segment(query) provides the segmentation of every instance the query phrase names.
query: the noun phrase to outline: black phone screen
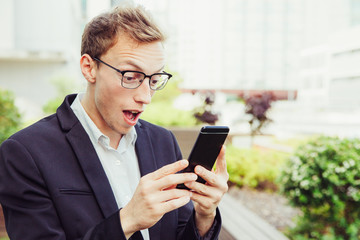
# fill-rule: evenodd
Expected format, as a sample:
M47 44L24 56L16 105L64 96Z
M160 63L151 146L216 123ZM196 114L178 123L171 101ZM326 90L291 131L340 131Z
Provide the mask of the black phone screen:
M202 128L199 134L191 152L189 156L189 166L182 172L194 172L194 168L198 165L202 166L209 170L211 170L219 154L227 136L229 131L229 128L225 126L207 126ZM197 182L205 183L205 180L198 176ZM180 184L177 188L186 188L186 185Z

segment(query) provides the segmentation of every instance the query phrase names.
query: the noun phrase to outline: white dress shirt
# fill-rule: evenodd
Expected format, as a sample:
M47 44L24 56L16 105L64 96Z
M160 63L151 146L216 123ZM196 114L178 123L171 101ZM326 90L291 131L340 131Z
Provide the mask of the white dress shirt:
M135 143L137 138L137 134L134 127L131 128L130 132L122 137L116 150L110 146L110 139L102 133L88 115L80 102L84 95L84 93L79 93L71 106L74 113L86 131L94 147L99 158L110 183L113 193L114 193L118 208L123 208L131 199L140 180L140 173L137 156L135 150ZM145 240L149 240L149 233L147 229L141 231L142 234Z

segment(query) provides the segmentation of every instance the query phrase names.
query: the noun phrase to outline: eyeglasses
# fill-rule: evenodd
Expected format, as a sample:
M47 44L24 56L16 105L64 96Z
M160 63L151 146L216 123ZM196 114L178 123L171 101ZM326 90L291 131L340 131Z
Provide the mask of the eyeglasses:
M146 75L145 73L137 71L122 71L114 67L95 57L93 59L101 63L102 63L118 72L122 75L121 81L121 85L125 88L130 89L135 89L139 87L143 82L145 78L149 78L149 83L150 89L154 90L155 91L160 90L164 88L168 81L172 76L171 74L165 72L161 73L157 73L150 75Z

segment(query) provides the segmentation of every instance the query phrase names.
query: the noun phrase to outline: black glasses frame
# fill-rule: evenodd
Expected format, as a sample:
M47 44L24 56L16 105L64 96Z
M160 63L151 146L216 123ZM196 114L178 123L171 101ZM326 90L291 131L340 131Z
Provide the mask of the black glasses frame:
M168 79L164 81L166 82L159 87L161 88L153 89L151 85L152 84L149 84L150 88L151 89L155 91L163 89L169 80L172 76L173 75L166 72L164 70L163 73L155 73L151 75L146 75L145 73L138 71L134 71L130 70L122 71L121 70L116 68L105 62L96 57L93 57L93 59L99 62L104 64L109 67L118 72L122 75L121 78L121 83L122 87L129 89L135 89L141 86L141 85L147 77L148 79L149 77L149 82L153 76L161 75L162 76L167 76L168 78ZM123 76L129 72L134 73L138 73L143 75L144 77L143 79L138 86L131 88L124 86L123 81Z

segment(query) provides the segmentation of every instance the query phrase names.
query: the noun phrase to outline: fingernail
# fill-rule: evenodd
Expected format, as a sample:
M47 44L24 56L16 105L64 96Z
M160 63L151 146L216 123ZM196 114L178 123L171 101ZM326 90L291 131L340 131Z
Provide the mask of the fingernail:
M195 174L192 174L191 177L192 180L195 180L199 177Z
M188 161L186 160L181 160L180 164L183 166L186 166Z
M196 172L200 174L203 173L203 168L199 166L196 167Z

